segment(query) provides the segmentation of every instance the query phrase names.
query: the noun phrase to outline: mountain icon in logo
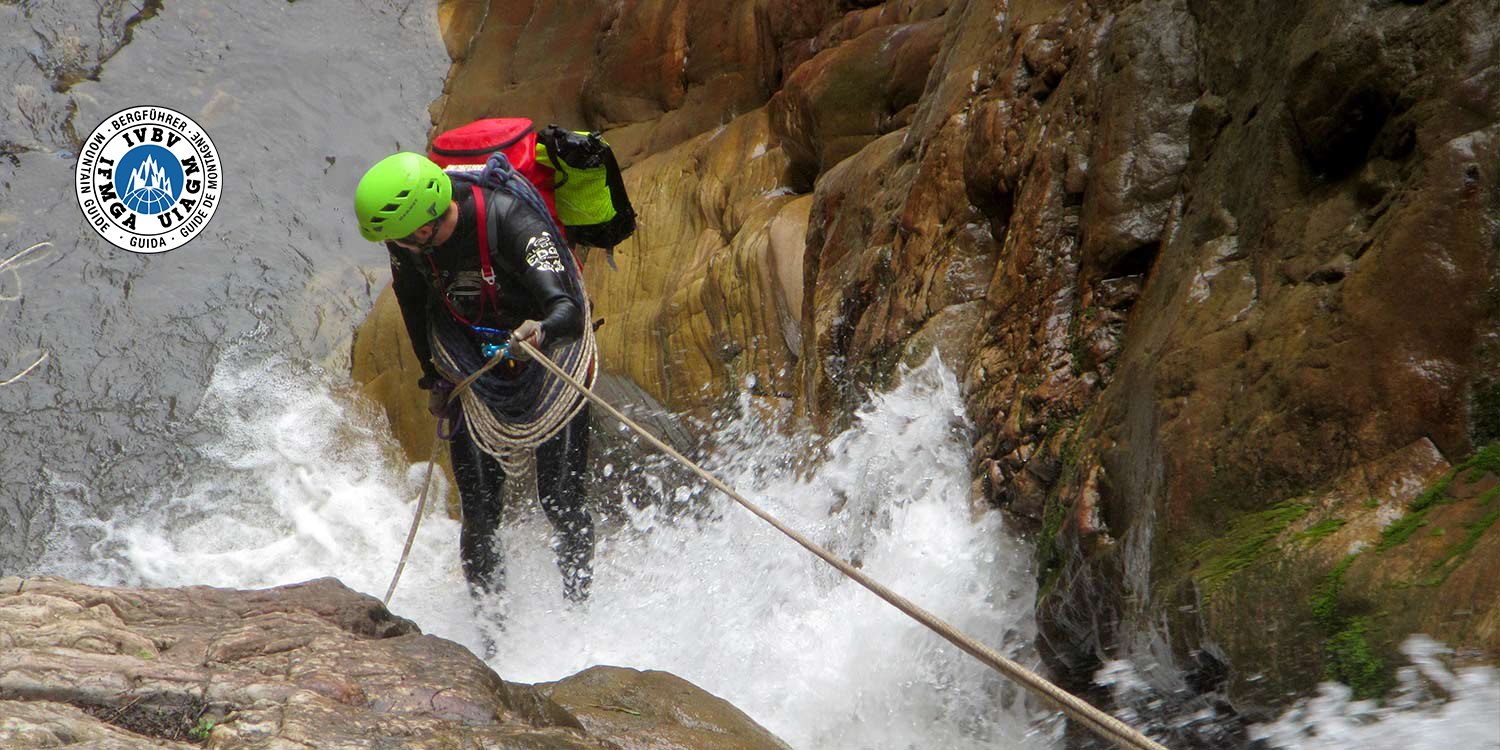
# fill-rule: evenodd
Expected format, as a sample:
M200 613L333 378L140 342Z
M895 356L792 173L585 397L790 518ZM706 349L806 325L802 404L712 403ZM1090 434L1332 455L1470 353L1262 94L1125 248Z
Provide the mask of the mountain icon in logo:
M172 186L163 169L157 165L153 159L149 156L131 173L128 190L121 198L127 207L138 213L152 215L166 211L173 204Z
M183 190L183 170L177 157L168 149L152 144L142 144L128 151L121 159L115 176L116 188L125 207L138 214L150 216L159 215L171 209Z

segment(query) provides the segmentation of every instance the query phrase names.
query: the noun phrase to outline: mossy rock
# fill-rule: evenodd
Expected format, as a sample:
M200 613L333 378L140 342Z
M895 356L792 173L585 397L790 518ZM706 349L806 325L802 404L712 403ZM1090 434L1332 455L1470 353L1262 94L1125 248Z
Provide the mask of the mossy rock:
M1380 698L1395 685L1395 670L1404 662L1397 649L1409 634L1425 633L1485 662L1500 656L1500 592L1490 580L1500 566L1500 444L1490 444L1446 472L1425 472L1434 479L1395 505L1391 498L1361 497L1361 489L1398 486L1434 465L1421 445L1388 458L1402 469L1382 473L1380 465L1363 467L1342 478L1329 493L1284 501L1259 512L1242 515L1224 531L1189 544L1178 542L1169 574L1180 593L1185 585L1195 591L1200 611L1174 613L1178 626L1195 629L1200 620L1205 638L1223 653L1232 666L1228 688L1234 703L1246 709L1279 707L1328 679L1349 685L1357 698Z

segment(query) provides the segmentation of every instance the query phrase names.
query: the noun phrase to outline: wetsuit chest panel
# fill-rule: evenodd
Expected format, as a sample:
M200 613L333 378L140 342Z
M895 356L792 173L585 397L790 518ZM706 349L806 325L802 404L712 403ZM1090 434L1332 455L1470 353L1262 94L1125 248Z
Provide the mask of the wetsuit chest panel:
M482 286L476 206L470 190L454 190L455 199L459 206L459 214L454 232L447 241L431 250L424 266L434 292L446 296L450 304L467 320L483 325L502 328L513 328L528 319L540 319L544 312L531 294L517 282L520 269L516 267L514 259L497 247L491 249L491 262L496 274L498 310L482 304ZM502 222L496 231L503 239L506 229ZM504 196L491 195L489 200L510 200ZM449 314L439 306L432 313Z

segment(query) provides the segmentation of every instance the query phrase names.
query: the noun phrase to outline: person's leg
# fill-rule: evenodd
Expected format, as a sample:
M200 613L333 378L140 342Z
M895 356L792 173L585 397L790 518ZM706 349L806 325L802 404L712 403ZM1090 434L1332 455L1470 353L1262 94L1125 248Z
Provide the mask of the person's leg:
M494 592L503 588L504 572L495 542L495 533L501 520L505 474L498 461L480 449L473 441L468 431L468 424L463 424L450 441L450 455L461 500L462 516L460 542L463 570L470 585L483 592Z
M593 521L585 506L585 489L588 458L589 408L587 403L568 425L557 435L536 450L538 495L542 506L554 528L561 537L558 549L558 564L563 576L565 596L578 603L587 599L592 577L591 563L594 545Z

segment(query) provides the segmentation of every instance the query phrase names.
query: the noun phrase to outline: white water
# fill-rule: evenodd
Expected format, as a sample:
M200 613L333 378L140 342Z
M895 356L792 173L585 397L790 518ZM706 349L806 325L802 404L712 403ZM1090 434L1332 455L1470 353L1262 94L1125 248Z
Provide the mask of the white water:
M1276 722L1253 728L1253 735L1274 747L1338 750L1500 750L1500 671L1492 667L1455 668L1446 662L1450 651L1427 637L1413 636L1401 648L1412 664L1398 672L1399 687L1385 705L1353 700L1350 688L1334 683L1323 684L1315 697L1301 702Z
M600 537L593 598L582 608L565 604L549 544L550 528L534 505L510 510L502 537L509 591L476 607L466 590L457 556L457 523L434 511L425 520L391 609L432 632L482 653L493 644L492 666L509 681L557 680L595 663L668 670L724 697L797 748L1059 748L1058 722L986 669L850 583L728 500L689 488L663 487L655 504ZM380 418L354 402L343 380L276 361L248 365L222 362L194 420L199 457L188 481L101 521L87 518L86 487L55 485L57 528L42 571L105 584L265 587L329 575L371 595L382 596L401 549L422 470L402 464ZM728 482L792 525L961 629L1032 665L1030 552L1006 531L995 513L973 522L967 504L967 435L955 379L934 360L907 375L894 392L877 397L806 479L785 468L786 444L749 419L725 431L735 457L713 462ZM1386 709L1351 702L1334 686L1256 733L1274 747L1415 750L1429 747L1500 748L1500 683L1493 670L1444 671L1429 657L1423 670L1451 701L1418 695Z
M431 633L458 641L481 655L493 643L491 664L504 678L527 683L560 679L595 663L671 671L730 701L797 748L1048 748L1057 725L989 671L854 585L727 499L688 488L663 487L656 503L600 537L592 599L583 607L566 605L549 543L550 528L535 505L510 510L502 537L509 590L475 610L457 560L457 523L436 512L425 520L391 608ZM401 549L422 471L400 465L381 420L355 407L332 378L281 362L235 365L222 363L193 422L203 436L193 480L98 522L83 516L82 487L54 487L60 524L42 568L78 579L113 584L263 587L330 575L370 595L382 596ZM955 379L935 362L908 375L905 385L877 400L855 428L832 443L822 467L803 480L783 468L787 444L765 438L762 426L746 420L728 429L727 439L754 446L717 465L727 481L815 540L862 561L866 571L959 627L1019 659L1033 661L1029 551L1002 528L998 513L972 522L967 501L967 435Z

